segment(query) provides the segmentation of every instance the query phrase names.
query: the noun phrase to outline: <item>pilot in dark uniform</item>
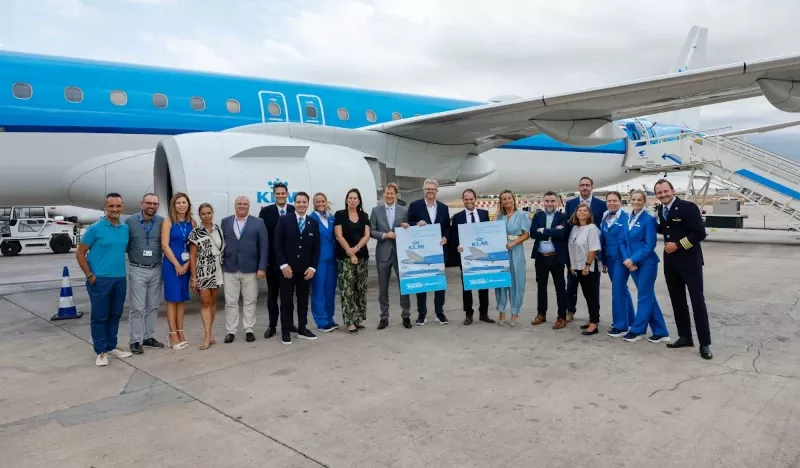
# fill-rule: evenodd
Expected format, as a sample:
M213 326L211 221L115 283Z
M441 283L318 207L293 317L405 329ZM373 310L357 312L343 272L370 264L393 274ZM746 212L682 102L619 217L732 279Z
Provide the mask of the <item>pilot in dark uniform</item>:
M703 290L703 257L700 242L707 236L699 208L693 203L675 197L673 186L668 180L660 179L655 185L655 194L662 204L657 206L658 212L658 232L664 236L664 274L673 308L674 316L679 336L678 340L665 346L670 348L693 347L694 343L692 338L691 323L686 295L687 287L690 296L697 335L700 345L700 354L705 359L712 359L709 323Z

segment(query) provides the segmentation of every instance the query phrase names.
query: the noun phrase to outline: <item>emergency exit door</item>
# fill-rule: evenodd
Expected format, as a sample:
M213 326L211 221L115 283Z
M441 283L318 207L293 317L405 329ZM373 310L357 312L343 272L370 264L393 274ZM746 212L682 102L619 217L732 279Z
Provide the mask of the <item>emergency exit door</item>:
M325 125L324 112L321 100L318 96L303 94L296 95L300 114L300 121L303 123L319 125Z

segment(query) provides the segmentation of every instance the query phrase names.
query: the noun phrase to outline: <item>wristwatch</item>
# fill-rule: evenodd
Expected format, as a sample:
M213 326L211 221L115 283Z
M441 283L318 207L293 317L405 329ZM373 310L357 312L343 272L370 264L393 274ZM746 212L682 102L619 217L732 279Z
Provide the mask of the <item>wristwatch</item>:
M589 262L585 263L586 266L592 266L592 263L587 263Z

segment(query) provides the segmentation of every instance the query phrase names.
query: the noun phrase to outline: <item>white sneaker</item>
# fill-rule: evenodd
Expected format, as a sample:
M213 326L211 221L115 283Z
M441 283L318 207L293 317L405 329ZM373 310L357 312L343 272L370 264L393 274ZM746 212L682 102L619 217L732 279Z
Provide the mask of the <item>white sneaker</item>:
M109 364L108 359L106 353L102 353L97 355L96 360L96 366L106 366Z
M124 358L131 357L133 353L126 351L124 351L120 349L116 348L108 352L109 356L120 358Z

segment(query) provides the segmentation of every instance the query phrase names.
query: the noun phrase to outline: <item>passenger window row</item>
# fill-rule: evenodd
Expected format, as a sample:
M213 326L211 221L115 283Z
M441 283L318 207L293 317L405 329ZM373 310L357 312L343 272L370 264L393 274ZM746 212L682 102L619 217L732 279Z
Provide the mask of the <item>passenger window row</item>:
M12 86L12 93L15 98L22 100L29 100L33 95L33 89L30 84L18 82ZM65 88L64 95L66 101L73 103L79 103L83 101L83 90L78 87L72 86ZM126 106L129 98L123 90L113 90L110 94L110 102L117 106ZM154 107L161 109L167 108L169 103L168 97L164 94L156 93L152 95L152 103ZM205 99L194 95L190 100L190 107L196 111L204 111L206 107ZM229 98L226 102L226 108L229 113L236 114L241 113L241 107L239 101ZM271 116L277 117L282 114L281 105L271 101L268 105L268 111ZM318 112L315 106L309 105L305 107L306 117L314 119L318 118ZM349 111L345 108L339 108L336 115L340 121L348 121L350 117ZM377 112L368 109L365 114L367 121L373 123L377 121ZM392 120L400 120L404 117L398 112L392 112Z
M30 84L17 82L12 87L12 93L15 98L23 100L29 100L33 95L33 89ZM71 86L64 89L64 97L66 101L73 103L79 103L83 101L83 93L82 88ZM111 103L117 106L123 106L127 105L128 99L127 93L121 90L113 90L109 95ZM154 107L162 109L168 107L168 97L164 94L156 93L152 95L152 103ZM190 106L193 110L200 111L205 110L206 106L205 100L201 97L197 96L190 97ZM233 114L240 113L241 109L239 101L229 98L226 102L226 108L228 112Z

